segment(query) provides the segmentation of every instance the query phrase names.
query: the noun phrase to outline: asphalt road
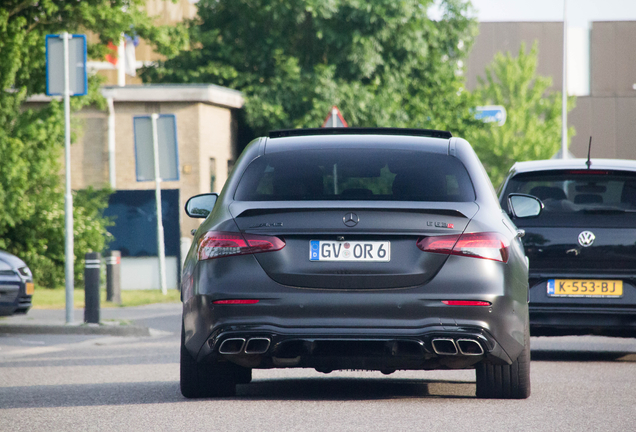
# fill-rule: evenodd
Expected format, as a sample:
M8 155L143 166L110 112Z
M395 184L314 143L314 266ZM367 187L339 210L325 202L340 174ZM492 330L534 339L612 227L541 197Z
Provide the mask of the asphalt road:
M156 329L152 337L29 335L0 335L0 431L93 431L180 430L189 431L480 431L636 431L636 340L593 337L532 338L532 395L528 400L515 401L475 399L474 371L397 372L387 377L378 372L337 372L327 375L304 369L255 371L252 384L238 386L237 397L225 399L185 400L179 392L179 304L149 310L137 323Z

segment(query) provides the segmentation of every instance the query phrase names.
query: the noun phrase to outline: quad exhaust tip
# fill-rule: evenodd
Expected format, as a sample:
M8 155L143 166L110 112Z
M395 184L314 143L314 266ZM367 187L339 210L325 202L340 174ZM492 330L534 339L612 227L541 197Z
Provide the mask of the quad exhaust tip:
M219 353L221 354L234 355L243 353L248 354L264 354L269 348L271 342L269 338L261 337L255 337L247 340L244 338L229 338L224 340L219 347Z
M457 339L457 345L459 350L461 354L466 355L480 355L484 354L484 350L480 343L475 340L469 339Z
M485 354L482 346L478 341L471 339L457 339L456 341L450 338L436 338L432 340L432 346L435 353L439 355L455 355L459 354L469 356L476 356Z
M242 352L245 345L245 338L228 338L222 342L219 348L219 353L224 354L238 354Z
M454 340L449 338L437 338L432 340L432 345L434 350L436 354L441 355L458 355L458 349L456 345Z
M264 354L269 349L270 343L270 338L250 338L247 342L245 349L245 354Z

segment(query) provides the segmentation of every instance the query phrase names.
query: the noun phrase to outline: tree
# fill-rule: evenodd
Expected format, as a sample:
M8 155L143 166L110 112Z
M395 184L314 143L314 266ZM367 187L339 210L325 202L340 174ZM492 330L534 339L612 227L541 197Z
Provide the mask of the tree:
M290 0L282 1L260 0L201 0L198 4L198 19L189 23L189 37L193 48L142 72L142 79L152 82L212 83L240 90L246 95L245 115L248 126L258 135L280 128L320 127L331 106L338 105L348 123L353 126L374 126L442 128L461 134L469 127L483 127L470 113L471 95L463 91L464 81L459 71L470 47L476 28L475 21L467 17L469 3L462 0L442 0L443 19L436 22L428 18L427 11L434 0Z
M155 44L157 50L164 55L174 55L187 42L187 36L181 27L154 27L152 19L142 11L143 0L88 0L76 1L54 0L5 0L0 7L0 126L0 229L0 247L21 257L32 267L37 284L54 287L64 281L64 195L60 175L60 161L64 144L64 115L61 103L55 100L40 110L22 110L22 105L28 95L45 93L45 35L64 31L80 33L91 32L99 42L88 46L89 57L102 59L106 51L106 43L110 40L118 40L122 32L137 34ZM88 250L102 251L106 240L108 222L100 214L106 205L109 191L76 191L74 214L75 255L82 258ZM72 110L77 111L82 105L93 103L103 106L96 77L90 77L88 96L72 98ZM76 260L75 279L79 284L83 279L81 262Z
M537 75L538 45L534 43L529 53L523 43L516 58L509 53L498 53L492 63L487 67L485 79L479 79L479 84L473 93L480 105L503 105L507 112L506 123L500 127L493 124L486 129L472 129L467 137L472 144L489 174L494 186L500 184L510 168L517 161L548 159L556 153L561 144L561 129L562 125L561 112L562 105L560 92L550 91L551 78ZM568 112L575 106L575 97L568 97ZM568 129L568 137L574 136L574 127Z

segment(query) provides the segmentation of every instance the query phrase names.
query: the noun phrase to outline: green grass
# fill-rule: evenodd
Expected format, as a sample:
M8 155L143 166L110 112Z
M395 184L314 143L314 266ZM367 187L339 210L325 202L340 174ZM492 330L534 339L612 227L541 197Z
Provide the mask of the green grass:
M115 307L135 306L159 303L176 303L180 302L180 290L170 289L165 297L160 290L123 290L121 293L122 305L118 305L110 302L106 302L106 294L105 290L100 290L100 307L104 308ZM52 289L42 288L36 288L32 300L33 308L38 309L64 309L66 304L65 288L59 288ZM84 289L74 289L74 308L84 308Z

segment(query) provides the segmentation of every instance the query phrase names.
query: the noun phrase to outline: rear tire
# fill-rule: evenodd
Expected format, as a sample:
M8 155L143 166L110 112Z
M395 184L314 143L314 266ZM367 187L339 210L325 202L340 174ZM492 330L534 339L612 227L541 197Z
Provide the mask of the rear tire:
M476 368L476 394L478 398L517 399L524 399L529 397L531 392L530 383L530 344L529 331L526 329L524 348L516 360L510 365L495 365L484 363L479 363Z
M182 326L180 364L180 387L182 395L187 398L217 397L234 396L236 389L236 382L233 369L231 364L214 362L202 363L197 362L191 355L185 346L185 336L183 327Z

